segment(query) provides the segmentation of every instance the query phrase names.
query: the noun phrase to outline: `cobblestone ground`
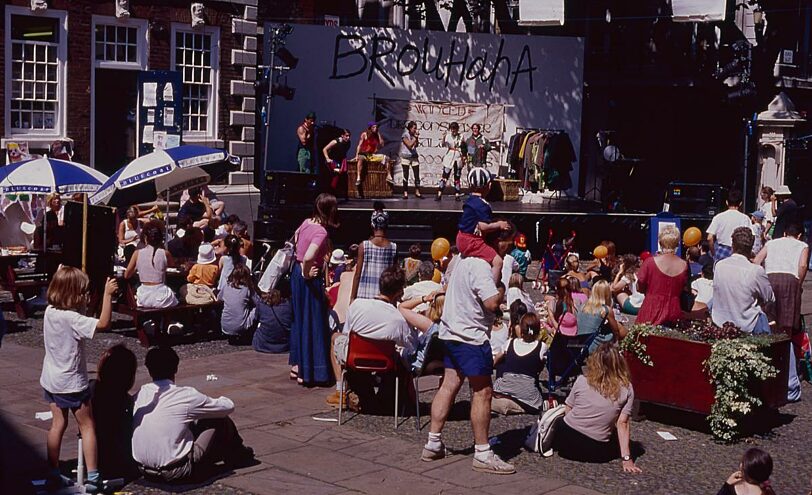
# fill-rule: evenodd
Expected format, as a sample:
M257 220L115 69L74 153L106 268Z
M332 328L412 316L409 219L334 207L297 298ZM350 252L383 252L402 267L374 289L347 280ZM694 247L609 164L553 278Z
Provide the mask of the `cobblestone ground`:
M777 493L796 494L808 493L811 470L808 460L812 455L809 439L812 424L812 385L803 383L803 401L783 407L779 415L761 420L764 433L752 434L734 446L714 443L701 417L662 409L647 408L642 411L646 418L632 424L632 437L641 453L637 464L645 471L639 475L624 474L618 463L592 465L572 462L556 457L543 459L520 448L526 432L534 417L527 415L493 418L491 432L497 453L516 464L520 474L563 480L606 494L683 494L714 493L730 473L736 469L742 452L750 446L760 446L771 453L775 461L773 483ZM397 431L393 429L391 416L358 415L352 417L343 430L351 435L383 435L411 443L417 458L427 432L428 408L434 392L428 389L420 395L423 404L422 431L416 432L413 417L405 418ZM450 448L462 456L470 457L473 447L468 415L468 390L463 388L444 432L444 438ZM200 365L219 363L217 357L247 348L231 346L213 334L202 341L182 342L175 346L183 362L196 358ZM115 343L124 342L137 354L142 364L145 353L124 320L117 320L115 332L100 335L88 345L88 360L94 364L104 350ZM11 313L5 312L11 327L3 342L42 349L41 314L22 323ZM224 480L200 487L186 487L183 493L249 495L253 493L270 493L265 489L244 490L229 485L230 480ZM318 404L331 391L327 389L302 390L296 387L296 395L306 395L311 412L302 411L310 422L309 415L323 412ZM133 482L123 490L134 494L151 494L170 493L141 482ZM804 313L812 315L812 284L807 283L804 301ZM677 437L677 441L664 441L657 435L657 431L668 431ZM434 380L426 378L420 388L428 388ZM245 398L238 405L247 401L262 402L262 398ZM39 362L29 372L38 376ZM220 393L230 393L224 382ZM277 360L284 373L284 359ZM6 402L6 408L15 409L16 405ZM247 444L252 445L252 438L246 437ZM273 379L284 381L283 374ZM275 410L278 403L266 406ZM142 369L138 384L144 379ZM255 373L249 380L257 380ZM366 493L377 493L367 488Z

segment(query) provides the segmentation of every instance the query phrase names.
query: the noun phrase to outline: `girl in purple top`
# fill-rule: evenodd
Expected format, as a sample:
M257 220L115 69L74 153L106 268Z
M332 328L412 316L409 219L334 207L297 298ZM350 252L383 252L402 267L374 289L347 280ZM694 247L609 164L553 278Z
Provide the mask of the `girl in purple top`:
M313 216L305 220L296 231L295 236L296 249L295 260L291 275L291 282L293 318L291 327L289 363L291 367L290 378L297 379L300 384L316 384L329 382L332 378L331 366L329 354L330 342L328 323L328 305L325 293L323 272L322 271L326 256L330 251L330 244L327 229L337 227L337 200L332 194L322 193L316 199Z

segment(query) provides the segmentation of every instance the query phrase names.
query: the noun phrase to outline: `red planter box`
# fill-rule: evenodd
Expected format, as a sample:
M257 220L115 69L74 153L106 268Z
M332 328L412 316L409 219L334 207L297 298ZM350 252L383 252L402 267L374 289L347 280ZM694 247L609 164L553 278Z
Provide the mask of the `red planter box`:
M631 353L626 353L626 358L630 368L635 395L634 399L708 415L711 410L715 395L709 376L704 370L703 363L710 356L711 350L710 344L667 337L650 335L640 339L647 346L647 352L654 364L653 368L648 366ZM777 408L787 404L787 391L790 347L788 339L773 343L767 351L772 360L772 365L778 369L778 376L756 385L755 393L768 407Z

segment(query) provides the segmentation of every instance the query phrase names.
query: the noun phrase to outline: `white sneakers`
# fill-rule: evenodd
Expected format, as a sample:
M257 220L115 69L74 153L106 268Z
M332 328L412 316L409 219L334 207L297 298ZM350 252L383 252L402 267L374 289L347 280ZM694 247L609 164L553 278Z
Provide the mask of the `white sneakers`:
M473 459L472 470L489 474L507 475L516 473L515 467L511 464L504 461L490 449L487 458L485 461L478 460L476 457Z

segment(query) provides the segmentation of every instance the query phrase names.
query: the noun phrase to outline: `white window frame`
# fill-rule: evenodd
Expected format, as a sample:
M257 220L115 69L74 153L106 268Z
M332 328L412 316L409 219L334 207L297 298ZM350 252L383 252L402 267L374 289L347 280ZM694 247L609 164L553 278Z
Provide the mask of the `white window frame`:
M92 15L91 38L91 60L94 68L113 69L121 69L146 70L147 66L148 52L148 21L145 19L123 18L119 18L108 16ZM133 62L108 61L96 59L96 29L98 25L131 28L137 28L138 41L136 49L136 54L137 60Z
M90 164L95 167L96 124L95 120L96 104L95 77L97 68L108 69L139 70L147 70L149 54L149 23L147 19L121 18L109 16L93 15L91 26L91 110L90 117L91 121L90 128ZM138 35L137 58L137 62L124 62L96 60L96 25L131 27L136 27Z
M38 138L49 138L64 137L66 130L66 125L68 109L67 98L67 52L68 48L67 11L61 10L49 9L44 12L36 13L25 7L6 5L5 10L5 32L4 39L5 49L4 53L5 57L5 98L4 107L5 125L4 134L15 139L24 140L29 139L34 141ZM57 50L57 70L58 85L55 125L53 129L12 129L11 114L11 66L12 62L11 15L58 18L59 42Z
M183 143L201 142L210 143L217 140L218 136L219 111L220 63L220 27L208 26L193 28L189 25L178 23L172 23L171 27L170 58L170 70L176 70L176 33L206 34L211 36L211 77L212 87L208 107L207 132L183 130ZM184 121L187 115L183 115Z

